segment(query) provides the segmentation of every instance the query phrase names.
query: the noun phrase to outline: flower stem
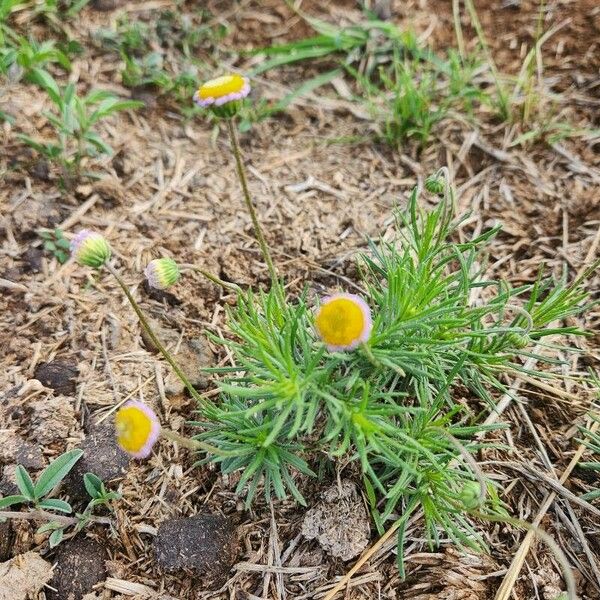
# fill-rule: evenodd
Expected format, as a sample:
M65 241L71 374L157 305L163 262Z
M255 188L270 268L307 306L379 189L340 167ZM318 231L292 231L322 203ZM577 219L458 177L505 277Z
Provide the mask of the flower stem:
M221 287L237 293L241 293L243 291L241 287L234 283L227 282L215 275L193 264L179 264L180 268L190 270L197 272L201 274L207 279L211 281L217 285Z
M222 450L210 444L194 439L183 436L172 430L163 428L160 433L167 439L178 444L183 447L193 450L202 450L217 456L237 456L238 453Z
M279 280L265 239L250 196L248 188L246 175L242 160L237 137L233 121L233 119L226 119L230 139L236 163L237 171L243 193L244 199L252 221L256 237L259 244L272 281L272 285L279 287Z
M201 404L205 406L206 400L196 390L173 357L164 346L157 337L142 310L133 297L128 287L121 278L112 265L106 263L106 268L113 276L125 294L140 322L140 323L152 342L172 368L193 398Z

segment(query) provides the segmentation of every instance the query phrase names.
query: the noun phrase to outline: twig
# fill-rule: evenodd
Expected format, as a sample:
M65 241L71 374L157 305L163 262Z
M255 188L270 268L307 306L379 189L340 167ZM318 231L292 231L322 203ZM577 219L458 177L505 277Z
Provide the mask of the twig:
M66 517L68 516L54 514L43 510L34 510L29 512L9 511L0 511L0 519L10 519L35 520L53 521L59 523L64 526L70 526L78 524L80 520L74 517ZM90 516L89 520L93 522L107 525L111 523L111 519L104 517L98 517Z

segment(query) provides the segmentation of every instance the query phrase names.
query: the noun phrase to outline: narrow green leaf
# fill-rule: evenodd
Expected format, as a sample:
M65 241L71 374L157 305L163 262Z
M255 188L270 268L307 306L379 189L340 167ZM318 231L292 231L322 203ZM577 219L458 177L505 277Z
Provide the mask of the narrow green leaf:
M32 81L44 89L58 108L62 106L61 92L58 85L52 76L46 71L40 68L35 68L32 70L31 77Z
M49 543L51 549L59 545L63 539L64 531L63 529L56 529L51 535L49 539Z
M36 499L35 491L33 482L29 474L26 470L22 465L18 465L15 472L15 477L16 483L22 495L33 501Z

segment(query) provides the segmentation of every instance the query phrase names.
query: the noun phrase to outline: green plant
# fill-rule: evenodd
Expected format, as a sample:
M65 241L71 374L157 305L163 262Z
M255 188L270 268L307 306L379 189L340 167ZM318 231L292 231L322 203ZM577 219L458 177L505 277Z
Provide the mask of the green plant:
M44 249L55 257L60 264L64 264L69 259L70 253L70 244L68 240L64 238L62 230L57 228L53 231L40 231L39 234L44 241Z
M50 547L54 547L62 541L66 528L73 526L75 531L79 531L90 522L108 523L105 519L92 516L93 509L98 506L109 506L111 501L121 498L118 493L107 491L102 481L90 472L83 477L86 489L92 498L83 513L75 513L69 503L61 499L51 497L54 492L84 453L80 450L71 450L59 456L44 469L35 483L26 469L22 465L17 466L15 474L16 483L20 493L0 498L0 521L10 518L46 521L37 531L39 533L52 532L49 538ZM32 506L28 512L5 511L9 507L22 504Z
M485 445L481 438L490 428L479 421L478 399L493 410L495 391L506 392L505 375L523 371L521 359L532 356L531 345L542 344L549 335L584 335L575 327L549 325L586 309L585 296L579 279L571 284L543 280L513 288L504 282L485 279L478 266L485 263L485 248L497 233L498 227L462 243L453 242L454 232L463 219L454 219L448 183L441 179L445 193L436 210L420 210L417 190L397 219L397 240L372 244L360 263L366 299L375 314L371 339L353 352L328 352L314 334L313 313L306 292L293 301L282 301L278 282L267 292L239 292L237 306L227 311L230 335L212 338L225 346L234 359L233 366L211 370L221 375L222 404L204 410L197 439L228 452L228 456L207 455L201 462L218 462L226 473L242 471L237 488L250 504L261 484L267 497L290 495L304 503L297 475L312 476L318 463L326 470L340 457L359 466L376 526L381 532L393 515L402 515L398 530L398 562L402 570L403 534L407 519L418 510L423 511L426 534L432 545L438 542L440 528L460 546L480 547L482 543L468 520L471 511L494 518L505 514L494 488L470 456ZM535 355L540 362L555 362L549 356ZM528 376L546 377L544 373L527 371ZM470 403L456 401L467 394Z
M27 77L34 69L43 67L48 64L54 63L58 64L66 70L70 70L71 66L69 58L63 51L56 47L55 42L50 40L39 43L32 39L28 39L24 37L19 37L16 41L17 46L7 46L0 48L0 72L7 73L13 64Z
M80 175L81 160L85 157L112 153L112 149L102 138L96 130L97 125L104 119L120 111L142 107L142 102L118 98L110 92L97 90L89 93L83 97L77 96L74 83L60 88L51 75L45 71L35 68L32 73L33 80L45 90L54 106L54 113L44 113L56 135L55 139L49 142L35 140L29 136L20 133L19 138L48 159L57 163L62 167L64 182Z

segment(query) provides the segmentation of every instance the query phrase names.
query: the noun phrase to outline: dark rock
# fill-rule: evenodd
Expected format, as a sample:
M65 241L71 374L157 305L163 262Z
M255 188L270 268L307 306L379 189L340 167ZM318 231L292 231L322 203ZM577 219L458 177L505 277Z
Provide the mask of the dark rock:
M373 11L377 17L381 20L388 20L392 18L392 13L391 0L376 0Z
M35 161L31 169L31 174L36 178L43 181L48 181L50 172L49 167L49 162L43 159Z
M226 576L236 560L238 547L234 524L228 519L220 515L208 514L194 516L190 518L179 518L166 521L161 524L154 542L154 549L157 562L161 568L168 572L185 569L190 571L196 575L209 574L216 582Z
M146 109L151 110L155 109L157 106L157 98L158 94L156 86L146 85L141 85L133 88L131 92L131 98L140 101L144 103Z
M23 261L24 265L24 269L29 272L40 272L42 269L42 260L44 255L44 251L42 248L30 246L21 256L21 260Z
M96 10L104 12L111 11L117 8L121 5L125 3L123 0L93 0L91 3L91 7Z
M105 562L108 558L105 546L94 540L86 538L81 534L57 546L56 563L53 577L46 592L47 600L81 600L85 594L89 593L97 583L105 581L107 574Z
M16 483L15 473L17 465L5 465L2 470L0 481L0 493L4 496L16 495L20 493L18 487Z
M45 461L40 447L23 439L18 435L8 430L0 430L0 493L6 496L20 493L16 484L15 471L18 464L26 468L30 473L41 470L45 465Z
M55 360L47 363L40 363L36 368L34 374L34 378L39 380L45 387L49 387L59 394L68 396L73 395L76 391L76 382L78 371L76 364L70 361Z
M93 429L79 447L84 453L66 478L64 485L65 492L75 499L84 499L88 497L83 481L83 477L86 473L90 472L96 475L106 484L120 478L126 473L131 457L119 447L116 441L114 429L111 425L104 425Z
M15 455L15 462L24 467L29 471L35 471L43 469L45 466L45 460L41 448L35 444L23 440L21 444L17 448Z
M40 446L27 441L15 433L7 429L0 429L0 466L3 464L21 464L28 469L39 470L45 466L45 461Z

